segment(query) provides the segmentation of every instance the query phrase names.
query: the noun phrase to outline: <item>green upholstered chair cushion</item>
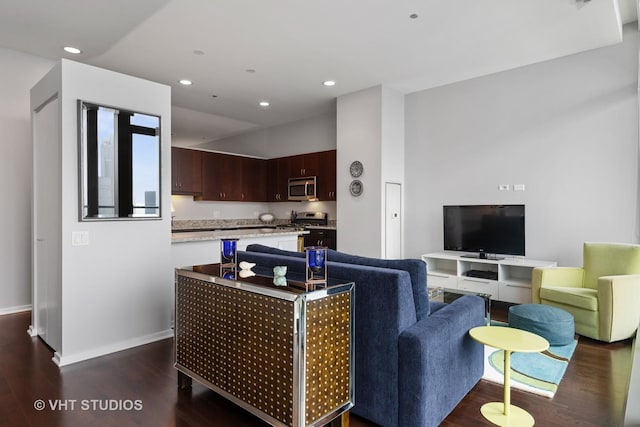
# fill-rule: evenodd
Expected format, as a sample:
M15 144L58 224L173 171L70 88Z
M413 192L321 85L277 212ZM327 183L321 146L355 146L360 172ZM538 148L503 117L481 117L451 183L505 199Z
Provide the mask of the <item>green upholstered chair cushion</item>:
M557 303L576 307L591 311L598 311L598 294L596 290L585 288L563 287L544 287L540 289L540 297L542 300L551 301Z
M583 287L597 290L598 278L604 276L634 274L640 274L640 245L632 245L586 242L584 245L583 260L585 275Z

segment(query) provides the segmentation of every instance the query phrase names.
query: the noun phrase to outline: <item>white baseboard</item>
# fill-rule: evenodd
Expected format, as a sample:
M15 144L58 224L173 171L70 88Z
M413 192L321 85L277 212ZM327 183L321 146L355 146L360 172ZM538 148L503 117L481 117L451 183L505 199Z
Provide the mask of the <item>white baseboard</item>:
M161 340L173 337L174 333L172 329L168 329L163 331L132 339L74 354L68 355L62 355L58 352L54 352L53 362L60 367L113 353L125 350L142 345Z
M21 312L30 311L32 310L32 306L30 303L29 305L17 306L12 307L0 308L0 315L4 315L17 313Z

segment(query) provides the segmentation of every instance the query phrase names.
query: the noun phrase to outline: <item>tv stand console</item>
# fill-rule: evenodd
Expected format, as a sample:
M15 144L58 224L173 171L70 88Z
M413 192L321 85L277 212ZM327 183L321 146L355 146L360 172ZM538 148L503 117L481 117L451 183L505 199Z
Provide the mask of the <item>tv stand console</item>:
M486 259L478 258L477 255L454 254L447 252L439 252L422 255L422 259L427 263L427 283L429 287L440 287L452 289L458 289L482 293L490 294L492 299L507 302L523 304L531 302L531 275L534 268L539 267L555 267L558 263L551 261L534 260L521 257L507 257L495 259Z
M483 252L484 253L474 254L476 255L468 254L462 255L459 257L464 258L480 259L497 260L501 260L505 258L503 257L499 257L495 255L487 254Z

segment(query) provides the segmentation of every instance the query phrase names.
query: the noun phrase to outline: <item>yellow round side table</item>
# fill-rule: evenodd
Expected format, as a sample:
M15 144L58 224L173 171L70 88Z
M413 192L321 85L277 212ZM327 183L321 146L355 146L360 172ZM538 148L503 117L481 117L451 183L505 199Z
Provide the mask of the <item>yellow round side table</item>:
M491 422L500 426L533 426L535 422L534 418L525 410L510 403L510 360L512 352L539 352L547 350L550 343L545 339L533 333L513 328L496 326L483 326L473 328L469 332L473 339L483 344L503 350L504 354L504 402L492 402L484 404L481 409L482 415Z

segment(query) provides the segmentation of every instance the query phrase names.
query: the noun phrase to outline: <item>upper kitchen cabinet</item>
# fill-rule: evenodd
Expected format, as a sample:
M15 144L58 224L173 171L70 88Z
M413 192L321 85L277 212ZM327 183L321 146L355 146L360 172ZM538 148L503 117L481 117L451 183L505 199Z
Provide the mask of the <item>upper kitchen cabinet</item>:
M267 201L267 160L249 158L243 157L241 161L242 166L241 187L241 201L249 201L262 202Z
M330 150L328 151L314 153L318 159L319 171L317 174L318 178L317 184L318 188L317 193L319 199L325 201L336 200L336 150Z
M202 165L201 176L202 181L201 192L197 193L174 192L174 194L195 194L195 200L224 201L272 202L288 202L288 179L303 176L317 176L317 191L318 199L324 201L336 200L336 150L325 151L295 156L276 158L267 160L224 154L208 152L198 152L202 157ZM298 174L292 173L298 170Z
M267 194L267 202L283 202L288 201L288 179L290 178L289 171L289 157L269 159L267 162L267 179L268 183Z
M317 153L306 154L291 156L289 158L289 178L315 176L319 175L320 167L320 158Z
M317 176L317 195L319 200L326 201L336 200L336 150L330 150L328 151L318 152L272 159L268 160L268 201L273 202L288 201L288 179L311 176Z
M232 201L240 200L241 192L240 185L242 173L241 161L240 157L223 154L207 152L203 152L202 157L202 196L197 200L223 201L227 200Z
M181 195L200 195L202 191L202 151L172 147L171 151L172 179L172 194Z
M266 183L267 167L265 160L216 153L204 152L202 163L202 195L196 200L227 201L258 201L262 202L266 200Z

